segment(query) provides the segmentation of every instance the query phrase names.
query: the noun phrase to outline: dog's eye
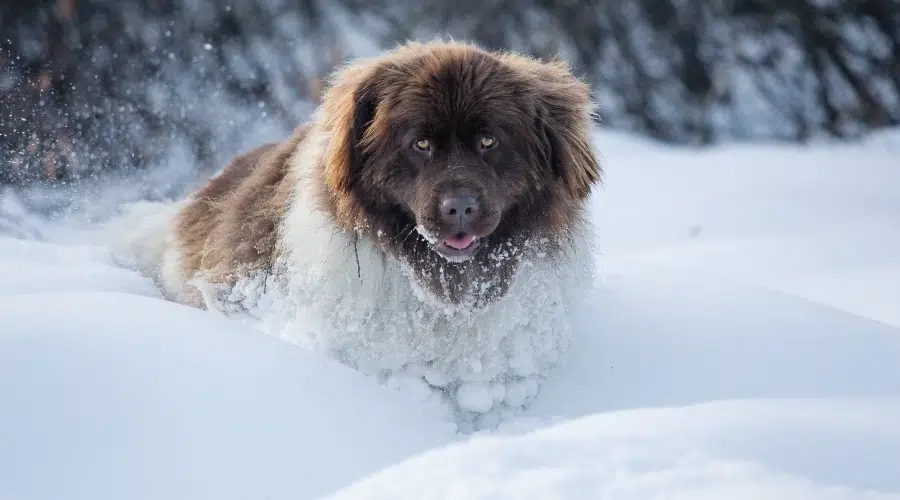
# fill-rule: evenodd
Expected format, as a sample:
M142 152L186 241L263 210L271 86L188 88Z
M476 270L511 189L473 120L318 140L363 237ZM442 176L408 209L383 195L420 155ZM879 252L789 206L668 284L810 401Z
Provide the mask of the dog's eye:
M426 152L430 150L430 141L426 139L419 139L414 143L414 147L418 150L421 151Z
M495 138L488 136L482 136L480 140L480 145L482 149L488 149L493 147L497 144L497 140Z

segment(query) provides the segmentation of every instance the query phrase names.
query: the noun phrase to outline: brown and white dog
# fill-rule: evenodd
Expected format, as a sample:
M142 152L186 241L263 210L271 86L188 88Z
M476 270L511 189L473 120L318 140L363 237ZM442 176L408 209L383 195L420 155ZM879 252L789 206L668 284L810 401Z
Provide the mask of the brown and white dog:
M592 233L585 212L588 197L602 172L589 138L594 109L588 85L575 78L563 62L545 62L515 54L488 52L469 44L451 42L407 43L379 57L354 62L336 72L313 119L281 143L264 145L236 159L190 198L156 213L157 231L143 230L119 249L120 257L156 276L170 299L189 305L283 320L267 323L272 333L327 353L368 374L403 374L446 390L457 407L470 415L520 406L537 392L537 381L561 360L570 340L569 310L592 283Z

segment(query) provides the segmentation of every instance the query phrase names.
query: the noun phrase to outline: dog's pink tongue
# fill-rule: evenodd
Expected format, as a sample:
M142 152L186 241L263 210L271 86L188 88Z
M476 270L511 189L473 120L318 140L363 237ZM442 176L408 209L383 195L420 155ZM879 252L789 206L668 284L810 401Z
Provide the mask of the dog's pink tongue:
M458 250L464 249L471 245L475 238L475 235L466 235L462 236L456 236L448 238L443 242L449 246Z

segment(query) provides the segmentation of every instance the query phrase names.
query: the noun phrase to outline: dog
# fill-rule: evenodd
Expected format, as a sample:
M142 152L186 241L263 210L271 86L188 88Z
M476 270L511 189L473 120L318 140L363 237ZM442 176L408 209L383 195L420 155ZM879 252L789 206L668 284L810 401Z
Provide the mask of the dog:
M592 283L594 234L585 209L593 188L601 182L602 169L589 137L596 111L589 86L576 77L562 60L544 61L515 53L488 51L466 42L408 42L376 57L351 62L335 71L314 115L282 142L266 144L239 156L190 197L161 211L156 230L148 229L147 215L121 255L157 278L169 299L192 306L269 319L269 332L325 353L360 371L437 391L471 422L492 412L520 408L537 394L539 382L562 361L571 341L571 313Z

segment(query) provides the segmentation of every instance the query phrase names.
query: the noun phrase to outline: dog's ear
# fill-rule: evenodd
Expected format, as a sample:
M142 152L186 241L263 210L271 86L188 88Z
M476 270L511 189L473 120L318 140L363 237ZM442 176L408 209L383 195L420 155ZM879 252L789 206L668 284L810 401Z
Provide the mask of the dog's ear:
M362 144L366 129L374 119L378 102L377 90L373 72L367 68L360 69L348 68L338 74L333 85L323 96L322 115L329 138L326 146L324 171L326 184L334 192L345 192L350 189L355 172L359 171L365 163L367 154Z
M589 194L594 184L600 182L602 175L602 169L590 139L591 129L595 115L595 110L589 86L572 75L567 64L561 61L553 61L537 64L537 91L539 95L538 116L538 134L543 139L540 153L543 159L547 161L570 195L577 199L585 199Z

